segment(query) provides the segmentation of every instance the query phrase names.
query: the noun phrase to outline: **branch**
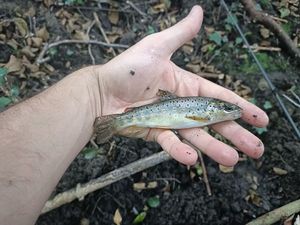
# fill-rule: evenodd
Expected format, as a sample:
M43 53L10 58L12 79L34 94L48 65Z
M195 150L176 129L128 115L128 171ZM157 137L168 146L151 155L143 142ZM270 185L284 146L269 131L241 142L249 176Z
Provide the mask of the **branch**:
M297 200L292 202L288 204L274 210L265 214L250 222L245 225L269 225L274 223L280 220L288 217L300 211L300 199Z
M275 22L275 21L271 16L266 13L259 11L257 11L255 5L252 0L241 0L241 3L244 5L245 9L248 13L252 19L257 21L273 32L278 38L287 48L288 51L295 57L300 58L300 51L295 44L288 35L282 28L279 24Z
M76 199L82 200L86 195L102 188L113 183L136 173L156 165L163 162L172 159L166 151L161 151L150 156L136 161L118 169L112 171L88 182L84 184L78 184L76 187L62 193L58 194L52 199L47 201L41 213L45 213L50 211L72 201Z
M49 49L55 47L59 45L66 44L94 44L106 47L119 48L126 48L130 47L128 45L116 44L109 44L104 42L93 40L62 40L60 41L54 42L49 44L47 43L42 50L36 60L37 65L38 64L41 64L49 60L49 57L44 58L44 56Z

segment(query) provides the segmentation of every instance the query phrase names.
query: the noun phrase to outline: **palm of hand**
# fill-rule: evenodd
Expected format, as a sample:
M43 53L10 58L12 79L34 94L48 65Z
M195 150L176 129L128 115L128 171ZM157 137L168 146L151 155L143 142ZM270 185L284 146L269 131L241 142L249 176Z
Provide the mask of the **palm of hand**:
M247 122L256 126L265 126L268 122L268 118L264 112L255 106L230 91L200 77L184 70L178 67L170 61L171 55L183 44L195 36L200 28L203 15L200 7L196 6L186 18L174 26L164 31L148 36L102 67L104 76L99 75L101 82L100 91L101 95L102 115L118 113L124 112L125 108L146 104L151 102L155 99L158 89L166 90L180 96L208 96L218 98L238 105L244 109L243 119ZM180 135L213 159L218 162L225 165L234 165L238 160L238 155L235 149L217 140L201 129L187 129L179 131ZM241 151L252 157L257 158L261 156L263 152L263 145L260 140L235 122L230 121L210 126L216 131L228 139ZM147 129L143 135L148 139L156 141L175 159L185 164L194 164L197 158L197 153L189 146L181 142L175 134L169 130L151 129L149 133ZM199 21L198 25L194 21Z

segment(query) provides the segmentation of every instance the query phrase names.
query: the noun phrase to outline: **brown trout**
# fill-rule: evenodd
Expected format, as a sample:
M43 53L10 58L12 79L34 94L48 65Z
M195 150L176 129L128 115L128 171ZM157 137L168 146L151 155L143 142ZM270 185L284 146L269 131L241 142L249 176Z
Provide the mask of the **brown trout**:
M97 142L104 143L110 139L114 135L120 135L129 137L138 136L138 133L148 128L175 129L181 129L201 127L221 122L240 118L242 113L242 109L236 105L220 100L208 97L179 97L168 94L167 92L159 91L158 95L161 95L161 101L154 103L141 106L121 114L117 114L102 116L97 118L94 125L95 133L97 136Z

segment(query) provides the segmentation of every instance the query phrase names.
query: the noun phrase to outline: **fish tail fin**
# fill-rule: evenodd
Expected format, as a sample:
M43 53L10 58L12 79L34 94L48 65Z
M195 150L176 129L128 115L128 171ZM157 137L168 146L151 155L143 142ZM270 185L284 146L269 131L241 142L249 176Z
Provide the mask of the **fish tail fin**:
M96 135L97 143L101 144L107 142L116 132L115 123L114 125L116 115L107 115L105 116L101 116L96 118L94 125L94 132Z

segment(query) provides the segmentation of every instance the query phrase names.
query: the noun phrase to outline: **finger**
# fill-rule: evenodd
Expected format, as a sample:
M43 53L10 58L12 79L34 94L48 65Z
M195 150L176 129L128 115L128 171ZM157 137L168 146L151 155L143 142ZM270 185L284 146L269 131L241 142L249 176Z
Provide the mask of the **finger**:
M177 136L171 131L170 130L156 129L151 129L151 130L148 136L149 139L158 142L165 151L169 153L171 157L180 162L186 165L193 165L196 163L198 156L196 151L188 145L181 142Z
M158 46L163 49L166 54L166 55L170 55L174 52L186 42L190 40L194 37L195 37L199 30L201 26L203 18L203 12L201 7L199 6L194 6L188 15L188 16L173 26L167 29L156 34Z
M185 139L198 148L205 154L207 155L214 160L219 163L226 166L231 166L235 165L238 161L239 157L237 151L231 147L216 139L203 130L203 129L198 128L196 129L184 129L179 131L179 134Z
M217 98L237 105L243 109L242 119L251 124L260 127L264 127L268 124L269 120L267 114L262 110L258 107L239 96L233 92L212 82L190 72L184 70L180 68L174 64L174 72L176 77L177 87L176 94L181 95L179 96L190 95L203 96Z
M226 121L228 122L224 122L217 124L213 125L212 128L223 136L229 140L241 151L253 158L257 158L261 157L264 151L264 146L260 139L258 138L250 132L239 125L235 122L231 121Z

